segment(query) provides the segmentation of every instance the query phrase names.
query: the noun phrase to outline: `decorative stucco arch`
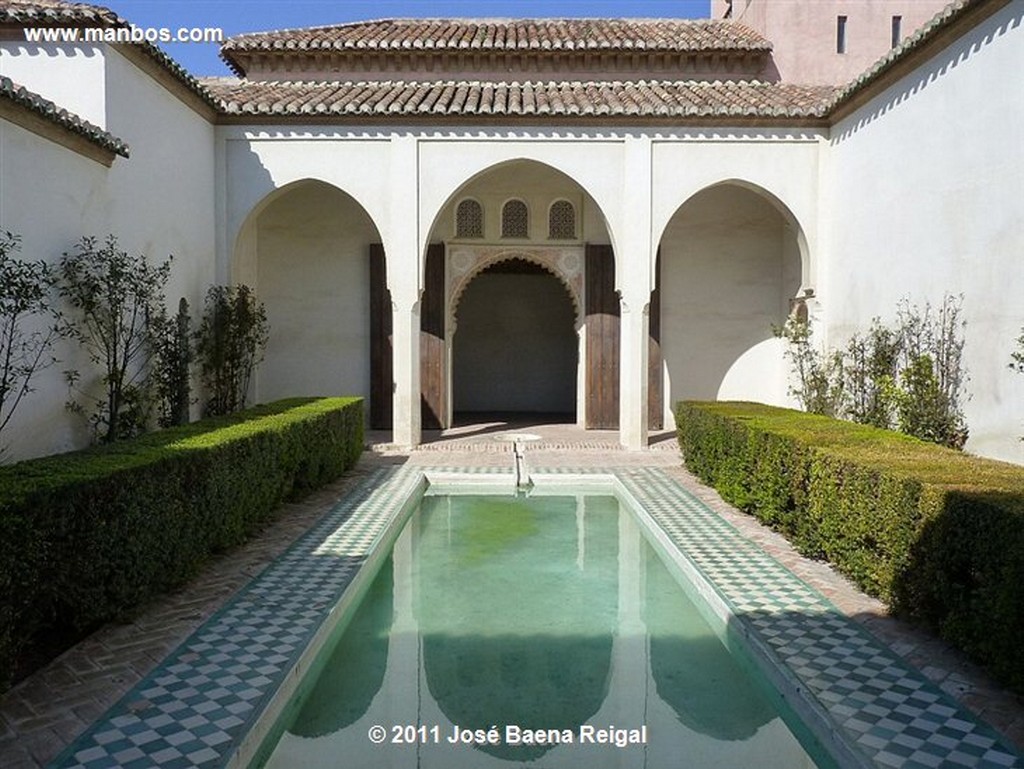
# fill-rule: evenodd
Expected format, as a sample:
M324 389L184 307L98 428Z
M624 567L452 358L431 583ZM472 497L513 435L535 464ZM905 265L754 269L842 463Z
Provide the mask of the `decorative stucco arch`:
M583 193L594 205L601 218L610 243L615 248L617 229L613 222L618 211L621 194L621 175L601 173L602 169L617 165L612 159L603 164L595 163L592 155L575 163L550 151L551 144L538 142L536 148L529 143L521 143L514 146L496 142L485 142L485 152L474 153L475 143L459 143L459 161L441 165L440 169L452 175L446 180L437 173L431 173L432 185L421 185L421 243L420 258L421 270L425 263L428 246L447 210L456 202L467 195L467 191L474 183L491 174L500 174L503 169L523 164L545 168L564 177ZM573 151L564 154L571 155L580 149L576 143L558 142L564 149ZM427 176L421 164L421 178ZM530 207L531 217L538 212ZM577 215L582 222L582 212L577 210ZM510 193L505 199L518 197ZM524 147L534 151L522 151Z
M458 307L464 293L475 278L496 264L521 259L541 267L557 279L565 289L573 305L575 329L578 333L583 321L583 260L582 249L574 247L555 249L544 247L464 247L465 251L455 246L450 256L451 270L447 280L447 332L453 335L457 329ZM466 259L461 258L471 249L477 251L476 258Z

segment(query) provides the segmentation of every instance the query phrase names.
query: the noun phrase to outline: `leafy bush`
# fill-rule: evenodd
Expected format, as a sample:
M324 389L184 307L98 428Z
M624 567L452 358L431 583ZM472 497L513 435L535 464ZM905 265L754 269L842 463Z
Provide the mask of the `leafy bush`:
M207 293L205 311L196 335L196 348L200 363L202 380L209 396L204 410L207 416L233 413L244 408L253 369L262 359L269 333L264 305L258 301L253 291L245 285L231 286L212 286Z
M55 314L49 297L55 281L52 269L43 261L26 262L15 255L20 249L20 238L9 232L0 232L0 438L25 396L32 392L32 379L40 372L56 362L51 353L52 346L59 333L57 325L31 330L29 318L35 315L37 319ZM0 460L5 453L6 445L0 439Z
M354 463L362 451L362 400L353 398L286 400L237 414L144 435L136 440L94 447L86 451L28 461L0 469L0 682L9 677L18 654L44 635L73 642L102 623L130 612L148 598L186 581L210 553L231 547L268 521L283 500L329 482Z
M189 420L189 411L191 403L191 368L193 351L189 306L186 298L180 298L178 313L172 318L165 316L161 318L156 329L156 365L154 374L156 381L156 393L160 407L159 425L164 427L187 424Z
M935 443L960 450L969 436L962 408L968 376L962 364L965 322L961 316L962 300L947 295L936 311L927 302L923 309L904 299L898 305L896 327L888 328L876 317L866 335L854 334L843 350L823 350L812 343L812 330L806 319L792 318L773 331L788 342L786 355L791 363L794 384L789 391L807 411L899 431Z
M81 374L75 370L65 372L69 387L78 391L79 400L69 400L68 409L87 417L97 439L107 443L140 434L147 429L152 405L150 359L155 348L157 324L165 312L163 291L170 274L170 258L157 266L150 265L144 255L133 256L120 248L115 237L110 234L101 246L94 237L83 237L73 253L65 253L60 263L60 294L73 310L66 333L81 344L92 363L100 369L103 396L93 395L91 386L81 387Z
M810 557L826 558L867 592L888 602L897 613L921 620L986 665L1006 683L1024 692L1024 647L1018 642L1024 631L1024 468L968 455L885 430L761 404L688 402L677 405L678 436L686 466L733 504L786 534L799 550Z

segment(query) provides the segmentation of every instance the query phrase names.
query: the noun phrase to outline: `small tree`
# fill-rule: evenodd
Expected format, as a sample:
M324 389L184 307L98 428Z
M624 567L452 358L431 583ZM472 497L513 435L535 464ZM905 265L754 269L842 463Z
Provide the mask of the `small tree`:
M899 303L897 314L900 343L900 390L897 407L900 431L953 448L962 449L969 433L963 411L968 375L962 363L966 323L962 318L962 296L956 297L947 294L936 312L928 302L922 309L905 299Z
M254 368L262 360L269 333L264 305L258 301L253 291L244 284L235 287L212 286L207 293L205 309L196 337L196 350L199 358L202 380L208 396L204 411L208 416L232 413L245 407L248 390Z
M154 350L156 330L165 313L163 292L170 273L171 258L158 265L150 265L144 255L133 256L120 249L114 236L110 235L101 246L94 237L84 237L72 253L65 253L60 264L60 294L75 312L68 334L80 342L92 363L100 367L103 394L100 398L78 387L81 377L77 370L65 372L69 384L85 403L69 401L68 408L87 417L97 437L105 443L136 435L146 429L152 405L150 360Z
M191 403L191 368L193 356L191 322L188 301L181 297L177 314L173 317L162 316L158 325L155 374L156 380L156 391L160 406L159 424L162 428L189 423L189 410Z
M937 312L927 302L923 310L904 298L898 306L896 328L888 328L876 317L866 335L854 334L843 351L818 350L811 342L811 330L806 322L793 318L774 333L788 341L787 353L797 385L790 389L806 410L890 429L894 427L908 434L957 449L962 448L969 434L961 406L966 397L967 372L962 363L965 322L961 316L962 297L945 296ZM1024 352L1019 362L1024 371Z
M897 363L899 352L899 338L897 334L882 325L879 318L874 318L867 334L863 336L856 334L850 339L844 353L843 371L845 400L842 414L853 421L882 428L891 428L896 404Z
M840 416L843 399L843 361L841 353L819 349L812 342L812 329L807 321L790 317L782 327L773 327L773 333L788 342L786 357L790 360L796 383L789 388L789 393L798 399L805 411L830 416Z
M37 374L57 361L51 354L53 344L59 333L59 326L50 324L45 328L27 329L27 322L31 316L41 318L54 314L53 306L49 299L54 280L52 268L43 261L30 262L19 259L16 255L20 249L20 237L9 232L2 232L0 236L0 437L9 423L24 397L33 391L32 381ZM8 448L0 438L0 459Z

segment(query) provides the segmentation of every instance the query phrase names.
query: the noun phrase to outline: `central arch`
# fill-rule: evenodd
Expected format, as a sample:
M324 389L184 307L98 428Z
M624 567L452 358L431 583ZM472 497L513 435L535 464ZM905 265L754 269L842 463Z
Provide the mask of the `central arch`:
M489 415L529 414L532 418L576 422L577 406L579 302L565 278L526 253L491 260L470 275L452 301L452 405L455 424L479 421Z
M421 313L420 373L423 429L445 429L474 415L520 414L556 416L588 428L597 410L588 394L593 379L603 386L598 391L611 393L616 371L592 354L590 348L617 334L617 325L590 322L594 317L591 282L608 283L608 294L614 294L611 239L604 215L588 192L574 179L544 162L519 157L480 170L457 187L435 214L426 245ZM617 415L619 402L610 397L598 404ZM590 266L596 255L604 270L595 278ZM613 353L618 347L610 343L602 346Z

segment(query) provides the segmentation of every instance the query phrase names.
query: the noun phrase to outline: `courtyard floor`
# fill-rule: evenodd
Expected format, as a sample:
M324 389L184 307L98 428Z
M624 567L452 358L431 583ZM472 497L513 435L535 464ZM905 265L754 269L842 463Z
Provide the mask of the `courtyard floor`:
M380 466L407 464L424 467L509 467L512 461L510 445L494 437L511 429L539 434L542 439L528 448L530 466L552 468L660 467L730 524L813 587L954 698L997 729L1018 746L1024 746L1024 699L999 688L980 670L947 645L888 615L881 603L862 594L825 564L800 557L784 539L722 501L715 491L700 484L682 466L672 432L653 434L649 450L631 453L620 449L616 431L584 431L572 425L506 424L496 420L439 433L425 433L423 446L408 454L391 445L387 433L368 433L368 450L352 473L300 503L286 505L279 519L248 544L211 562L201 575L184 588L151 604L130 623L106 626L0 697L0 766L10 769L44 766L138 682L234 594L328 511L347 490Z

